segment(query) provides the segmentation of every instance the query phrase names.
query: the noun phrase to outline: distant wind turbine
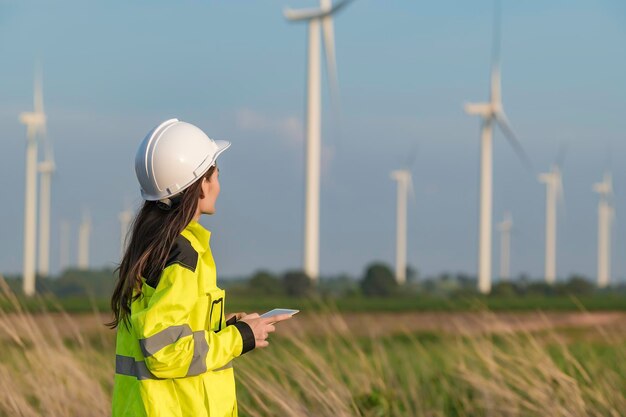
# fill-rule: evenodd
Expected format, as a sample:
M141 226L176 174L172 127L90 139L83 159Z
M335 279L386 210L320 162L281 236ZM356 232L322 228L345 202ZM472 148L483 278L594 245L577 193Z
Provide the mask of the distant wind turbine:
M611 231L614 214L614 209L612 205L613 194L612 177L610 173L605 173L603 181L593 185L593 190L600 195L600 199L598 207L598 270L597 274L598 286L601 288L607 287L611 280Z
M500 60L499 54L500 38L500 27L499 3L496 3L494 22L493 54L492 61L490 95L489 103L465 103L465 112L471 115L482 117L480 182L479 248L478 261L478 288L481 293L487 293L491 292L492 218L492 185L493 181L492 168L492 150L493 128L494 122L498 125L515 151L525 164L529 168L530 162L512 129L504 112L501 97Z
M510 212L507 211L502 222L497 225L497 227L501 234L500 241L501 245L500 258L500 276L501 280L510 280L510 249L511 231L513 223Z
M63 220L60 225L59 244L59 268L61 272L65 271L69 267L70 263L70 224L68 220Z
M89 251L91 228L91 219L88 211L85 211L83 215L83 219L79 227L78 257L78 269L85 270L89 269Z
M40 189L40 201L39 244L39 272L40 276L45 277L49 275L50 256L49 252L50 240L50 206L51 184L51 177L55 170L55 162L51 144L48 137L44 137L46 147L45 150L45 157L44 161L40 162L38 168L41 180Z
M284 16L291 21L307 21L309 26L308 55L307 106L306 131L306 185L305 208L304 245L303 270L314 281L318 279L319 273L319 217L320 183L321 133L321 74L320 51L320 23L322 27L326 56L326 63L330 81L331 95L336 96L338 81L335 55L334 34L332 15L348 4L350 0L345 0L334 5L330 0L320 0L320 8L300 10L285 9Z
M129 227L132 220L133 211L129 209L125 209L125 210L119 213L119 218L121 230L120 231L121 240L120 243L120 255L123 256L125 249L126 244L126 239L129 231Z
M34 112L22 112L19 117L20 122L27 126L26 165L25 178L24 240L23 263L23 290L26 296L31 296L35 294L36 241L36 217L37 199L36 195L37 181L37 139L46 133L46 116L44 112L41 71L37 69L34 84Z
M540 182L545 183L546 187L546 212L545 235L545 270L544 274L547 284L554 284L556 279L556 262L557 216L557 198L563 202L563 188L561 172L559 165L553 164L550 172L541 174L538 177Z
M414 193L411 172L407 169L402 170L396 170L391 173L391 178L397 181L397 218L396 239L396 282L401 285L406 282L407 256L407 199L409 192Z

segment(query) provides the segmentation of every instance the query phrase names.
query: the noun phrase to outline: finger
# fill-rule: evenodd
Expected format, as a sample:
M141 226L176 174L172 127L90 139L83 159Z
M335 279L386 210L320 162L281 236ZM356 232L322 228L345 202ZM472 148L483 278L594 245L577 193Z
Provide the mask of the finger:
M266 326L266 332L269 333L274 332L276 327L271 324L270 324Z
M293 316L290 314L281 314L283 315L278 315L270 317L264 319L265 323L274 323L286 320L291 318Z
M265 340L261 341L257 341L255 345L255 348L263 348L268 346L269 344L269 342Z
M259 314L257 313L251 313L253 314L246 315L246 318L254 319L255 318L259 318Z

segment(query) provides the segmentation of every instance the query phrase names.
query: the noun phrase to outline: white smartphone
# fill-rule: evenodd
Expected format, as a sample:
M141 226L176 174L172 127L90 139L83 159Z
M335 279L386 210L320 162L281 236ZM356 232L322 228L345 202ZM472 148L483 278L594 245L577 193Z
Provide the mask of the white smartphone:
M279 315L288 314L293 315L299 312L299 310L289 309L284 309L278 308L269 311L261 315L260 316L260 317L265 318L274 316Z

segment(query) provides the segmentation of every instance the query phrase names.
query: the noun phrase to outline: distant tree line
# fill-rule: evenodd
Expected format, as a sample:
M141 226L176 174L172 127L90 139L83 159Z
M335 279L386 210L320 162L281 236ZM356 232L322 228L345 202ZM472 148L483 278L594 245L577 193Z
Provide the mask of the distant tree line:
M260 295L302 297L398 297L422 295L439 297L478 296L475 277L462 273L443 273L433 277L420 278L417 270L411 267L406 268L407 283L398 286L391 268L383 262L374 262L366 266L361 276L355 277L344 275L329 277L322 277L314 282L302 270L288 270L280 275L266 270L260 270L247 277L228 279L219 279L219 285L229 290L231 295ZM37 278L36 284L37 294L53 294L59 298L78 297L108 298L112 293L116 279L115 272L111 267L99 270L91 270L67 269L55 278ZM626 295L626 284L615 285L609 289L599 290L591 280L581 275L572 275L567 279L551 285L541 280L533 280L526 276L522 276L510 281L495 282L492 287L491 297L587 295L605 292L619 293ZM17 294L21 294L21 276L6 276L9 287Z
M299 297L321 295L341 297L350 296L379 297L388 297L421 295L451 297L458 296L478 296L476 278L464 273L453 274L443 273L433 277L419 279L417 270L411 267L407 268L407 282L401 286L396 282L394 274L389 266L381 262L375 262L368 265L361 276L356 278L345 275L333 277L322 277L316 283L309 279L304 272L296 270L289 271L281 275L275 274L264 270L255 272L247 282L241 282L232 288L237 292L264 295L285 295ZM622 284L605 290L599 290L591 280L581 275L573 275L565 280L551 285L541 280L532 280L526 276L521 276L514 280L494 282L490 296L496 297L519 296L560 296L569 295L580 296L606 292L610 292L626 294L626 285Z

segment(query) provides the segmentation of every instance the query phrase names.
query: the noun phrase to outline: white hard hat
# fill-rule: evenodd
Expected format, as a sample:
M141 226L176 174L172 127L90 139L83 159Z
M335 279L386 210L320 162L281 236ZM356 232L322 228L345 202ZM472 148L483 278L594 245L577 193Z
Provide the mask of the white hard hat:
M150 131L140 144L135 160L135 170L141 189L141 194L144 199L149 201L166 200L182 191L204 175L215 162L218 156L231 145L229 141L215 141L211 139L199 128L189 123L182 122L177 119L171 119L163 122Z

